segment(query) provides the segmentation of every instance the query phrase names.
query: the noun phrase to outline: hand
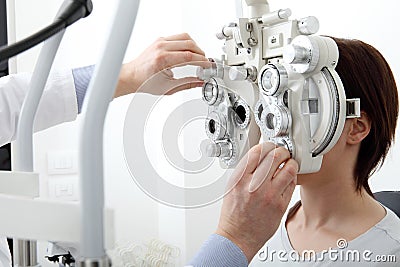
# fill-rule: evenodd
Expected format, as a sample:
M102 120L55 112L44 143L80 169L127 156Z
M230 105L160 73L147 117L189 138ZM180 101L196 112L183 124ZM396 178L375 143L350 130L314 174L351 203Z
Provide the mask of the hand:
M195 77L188 77L180 79L174 79L173 74L170 68L178 66L191 65L204 65L208 66L210 64L204 53L187 33L181 34L164 38L160 38L144 51L139 57L128 63L123 65L121 71L118 85L115 96L116 97L139 91L158 95L167 94L171 94L179 91L196 87L202 86L204 82Z
M257 252L272 236L276 231L291 199L297 181L298 163L291 158L288 151L282 147L276 148L274 144L270 143L265 143L253 147L239 163L232 176L228 186L233 189L225 196L222 207L219 224L216 233L229 239L242 249L248 260L249 263Z

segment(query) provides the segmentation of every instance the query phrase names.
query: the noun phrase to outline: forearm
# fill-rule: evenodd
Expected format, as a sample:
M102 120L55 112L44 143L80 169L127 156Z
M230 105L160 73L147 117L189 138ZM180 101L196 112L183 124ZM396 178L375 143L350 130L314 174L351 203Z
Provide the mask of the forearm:
M199 252L191 261L188 266L199 267L223 267L227 266L232 267L241 267L248 266L248 262L245 255L241 249L230 240L222 236L216 234L212 234L209 238L203 245Z
M89 85L94 71L95 65L78 68L72 70L74 80L77 99L78 113L81 113L83 104L87 91ZM119 97L131 93L135 92L140 85L135 80L134 76L131 71L127 65L123 65L121 72L115 92L114 97Z

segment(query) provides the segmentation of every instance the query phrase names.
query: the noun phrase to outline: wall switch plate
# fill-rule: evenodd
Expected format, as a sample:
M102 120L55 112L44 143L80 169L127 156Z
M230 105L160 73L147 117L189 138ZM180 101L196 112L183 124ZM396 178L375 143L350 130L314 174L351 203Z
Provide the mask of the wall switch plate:
M48 175L74 174L78 174L78 155L77 151L50 151L47 153L48 169Z

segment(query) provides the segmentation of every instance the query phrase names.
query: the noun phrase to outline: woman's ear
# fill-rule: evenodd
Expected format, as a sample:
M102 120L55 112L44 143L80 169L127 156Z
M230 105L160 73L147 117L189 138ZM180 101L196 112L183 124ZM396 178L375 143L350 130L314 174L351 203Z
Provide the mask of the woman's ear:
M358 118L351 119L349 123L350 123L349 130L347 136L347 140L346 140L348 144L357 144L361 143L361 141L365 139L369 133L371 129L371 122L368 116L365 112L361 112L361 116L362 117Z

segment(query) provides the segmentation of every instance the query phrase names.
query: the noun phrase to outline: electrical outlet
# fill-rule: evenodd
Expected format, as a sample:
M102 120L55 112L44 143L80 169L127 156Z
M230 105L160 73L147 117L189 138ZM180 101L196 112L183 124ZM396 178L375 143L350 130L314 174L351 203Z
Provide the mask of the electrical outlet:
M78 201L79 199L79 190L78 177L74 176L63 176L62 178L58 177L56 178L52 178L48 180L49 192L49 198L54 199L66 201Z

